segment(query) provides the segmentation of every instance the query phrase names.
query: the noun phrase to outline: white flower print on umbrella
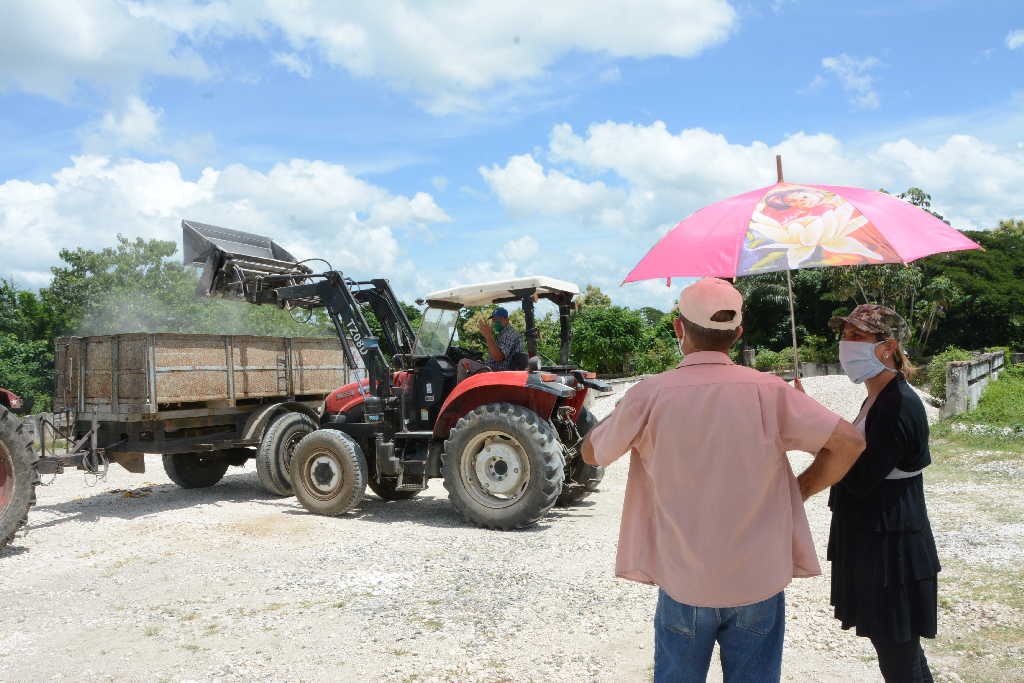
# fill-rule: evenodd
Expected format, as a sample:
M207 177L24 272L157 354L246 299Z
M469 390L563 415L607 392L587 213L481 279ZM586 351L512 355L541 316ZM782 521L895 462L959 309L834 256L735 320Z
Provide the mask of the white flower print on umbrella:
M770 241L752 248L759 250L786 250L789 269L799 268L820 248L833 254L859 256L864 259L851 259L850 264L867 259L880 262L883 257L869 249L850 235L869 222L863 215L853 216L855 209L850 203L845 202L838 207L830 210L820 216L808 216L795 219L783 224L760 212L753 213L749 227L750 231Z

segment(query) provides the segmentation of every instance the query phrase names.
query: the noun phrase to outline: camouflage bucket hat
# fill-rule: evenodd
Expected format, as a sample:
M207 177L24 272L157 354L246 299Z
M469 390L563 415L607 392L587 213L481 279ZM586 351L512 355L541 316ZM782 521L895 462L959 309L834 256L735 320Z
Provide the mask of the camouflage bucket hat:
M844 324L850 324L863 331L872 334L883 334L902 342L907 338L909 331L907 323L900 315L890 308L875 304L860 304L849 315L832 317L829 321L829 325L832 329L841 330Z

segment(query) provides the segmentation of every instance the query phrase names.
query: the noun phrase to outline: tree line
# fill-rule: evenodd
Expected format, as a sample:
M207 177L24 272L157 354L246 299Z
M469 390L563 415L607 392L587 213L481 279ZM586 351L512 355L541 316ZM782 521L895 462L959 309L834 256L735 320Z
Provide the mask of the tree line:
M49 285L36 292L0 279L0 385L18 393L42 410L49 407L54 383L53 338L68 335L94 335L141 331L299 336L335 334L324 314L296 317L290 312L270 307L197 297L198 270L175 259L176 245L168 241L119 238L114 246L99 250L63 249ZM965 232L986 250L933 256L913 264L800 270L793 274L797 327L803 358L822 361L836 360L836 339L827 332L827 320L864 302L882 303L899 311L911 326L910 351L918 360L954 346L972 350L1000 346L1024 351L1024 220L1005 220L992 230ZM670 311L614 305L608 295L588 285L572 321L574 363L606 375L658 373L680 361ZM788 303L784 272L738 279L737 284L746 298L744 346L756 348L765 360L781 350L776 360L761 365L786 364L790 337ZM539 352L548 359L558 359L559 327L556 314L538 316ZM485 350L476 324L492 307L464 309L459 322L460 345ZM930 211L930 196L913 187L900 196ZM402 304L415 327L421 312L410 304ZM522 331L525 326L521 311L512 312L512 324Z

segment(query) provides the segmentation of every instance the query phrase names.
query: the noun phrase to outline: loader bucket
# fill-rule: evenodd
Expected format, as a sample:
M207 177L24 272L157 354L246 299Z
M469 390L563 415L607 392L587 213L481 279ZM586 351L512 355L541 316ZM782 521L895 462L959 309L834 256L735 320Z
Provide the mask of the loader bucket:
M278 287L301 283L312 271L274 241L267 237L187 220L182 220L184 264L202 265L203 269L198 289L199 295L243 299L251 303L276 303L273 290Z

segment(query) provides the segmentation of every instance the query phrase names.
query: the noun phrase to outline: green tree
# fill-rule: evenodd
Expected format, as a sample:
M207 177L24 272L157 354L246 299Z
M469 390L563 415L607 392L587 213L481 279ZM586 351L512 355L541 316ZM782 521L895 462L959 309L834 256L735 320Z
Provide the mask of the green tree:
M582 307L576 315L573 322L573 355L582 367L604 374L629 372L632 355L638 350L644 327L643 318L635 311L617 306L603 306L592 305Z
M611 298L602 292L598 287L588 284L578 300L580 308L596 306L597 307L607 307L612 305Z

